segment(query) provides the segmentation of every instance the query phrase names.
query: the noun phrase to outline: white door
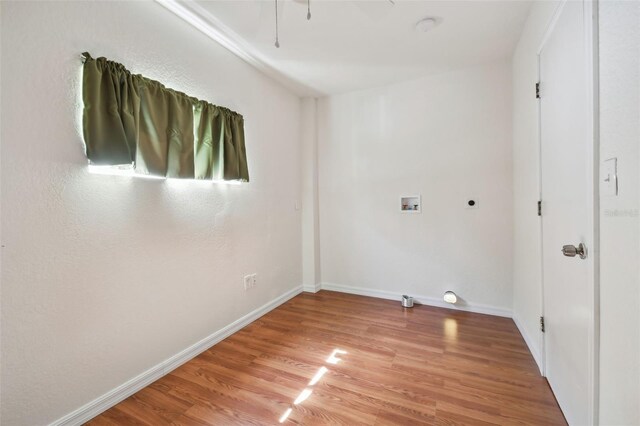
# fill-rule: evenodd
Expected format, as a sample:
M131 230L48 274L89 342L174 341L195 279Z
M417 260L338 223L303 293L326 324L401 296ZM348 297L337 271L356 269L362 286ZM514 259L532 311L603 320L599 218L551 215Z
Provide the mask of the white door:
M593 349L593 257L590 251L594 242L593 219L593 165L592 108L590 87L592 66L591 62L588 16L590 12L582 1L567 1L562 6L539 54L540 88L541 197L542 204L543 296L545 331L545 375L570 425L586 425L592 423ZM587 256L585 260L578 255L567 257L561 249L567 244L566 254L571 255L581 242L587 248Z

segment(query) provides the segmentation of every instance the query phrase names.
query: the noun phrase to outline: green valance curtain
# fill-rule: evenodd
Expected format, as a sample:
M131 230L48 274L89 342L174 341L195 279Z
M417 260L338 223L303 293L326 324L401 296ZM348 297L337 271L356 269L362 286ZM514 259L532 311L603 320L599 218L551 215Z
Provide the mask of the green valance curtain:
M83 129L87 157L92 165L134 165L136 173L177 178L249 181L244 138L244 123L242 115L223 107L216 106L165 87L161 83L131 73L121 64L102 58L93 59L88 53L84 53L83 84L83 100L84 104Z

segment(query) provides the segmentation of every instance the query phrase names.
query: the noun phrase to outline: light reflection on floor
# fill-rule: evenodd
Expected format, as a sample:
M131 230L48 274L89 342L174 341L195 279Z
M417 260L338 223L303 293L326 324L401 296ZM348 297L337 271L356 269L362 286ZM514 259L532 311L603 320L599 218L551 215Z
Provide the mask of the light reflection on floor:
M328 370L326 367L322 366L318 371L314 377L313 377L309 383L309 386L312 386L316 384Z
M293 411L294 406L300 404L310 397L313 391L311 388L318 383L325 373L329 371L325 366L321 366L310 381L307 388L303 389L293 403L293 406L287 409L279 419L279 423L284 423ZM329 364L335 365L342 360L336 356L340 355L344 355L348 353L340 349L335 349L325 361Z
M280 423L283 423L288 417L291 413L292 412L292 408L288 408L285 412L281 417L279 420Z
M327 359L326 362L330 364L336 364L341 360L335 356L338 355L346 354L348 352L339 349L335 349L332 353Z
M456 319L450 318L446 318L444 322L444 334L445 336L450 338L455 339L457 338L457 323Z
M311 389L307 388L305 388L295 400L293 405L297 405L303 402L304 401L311 395L312 391Z

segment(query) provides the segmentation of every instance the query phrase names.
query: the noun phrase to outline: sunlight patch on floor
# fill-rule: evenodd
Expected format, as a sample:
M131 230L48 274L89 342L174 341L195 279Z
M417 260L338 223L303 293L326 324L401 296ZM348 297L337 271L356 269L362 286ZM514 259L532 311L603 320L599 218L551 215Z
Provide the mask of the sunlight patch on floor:
M336 355L348 354L346 353L348 352L339 349L335 349L326 361L327 363L336 365L340 360Z
M316 384L328 370L326 367L322 366L314 376L309 383L309 386L312 386Z
M312 387L318 383L321 379L329 370L326 366L321 366L310 381L307 388L303 389L293 403L293 406L288 408L279 419L279 423L284 423L289 417L293 411L294 406L300 404L309 398L313 392ZM339 349L335 349L326 360L326 363L335 365L342 360L336 356L341 355L347 355L346 351Z

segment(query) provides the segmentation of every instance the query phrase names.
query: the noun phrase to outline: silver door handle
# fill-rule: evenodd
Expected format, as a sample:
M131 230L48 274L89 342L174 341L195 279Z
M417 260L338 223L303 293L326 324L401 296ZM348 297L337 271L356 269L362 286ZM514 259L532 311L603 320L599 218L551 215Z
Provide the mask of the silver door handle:
M586 259L587 257L587 251L586 246L582 243L580 243L577 248L573 245L564 245L562 249L562 252L564 256L570 257L574 257L577 255L582 259Z

